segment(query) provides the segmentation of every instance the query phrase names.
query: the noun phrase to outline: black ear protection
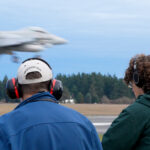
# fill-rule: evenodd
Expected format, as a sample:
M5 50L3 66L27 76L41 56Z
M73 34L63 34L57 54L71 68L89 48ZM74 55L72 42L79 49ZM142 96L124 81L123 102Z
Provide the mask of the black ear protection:
M22 93L20 85L19 86L17 78L13 78L9 80L8 80L6 84L6 91L8 96L12 99L18 99L22 97ZM49 92L58 100L61 98L63 91L63 86L61 81L60 80L52 79L50 82L49 88ZM37 58L32 58L25 60L23 63L27 61L35 59L38 60L42 61L48 65L50 69L51 69L50 65L45 61L43 59Z
M19 84L18 83L17 79L15 78L11 78L13 79L8 80L6 84L6 91L8 96L12 99L18 99L22 97L22 92ZM63 88L62 83L60 80L53 79L51 84L49 88L49 91L58 101L61 97L63 92Z
M11 78L13 79L8 80L6 84L6 92L8 96L12 99L18 99L22 97L22 93L19 87L18 80L15 78Z
M138 58L135 58L133 64L133 80L135 84L139 87L142 87L143 85L142 79L141 81L140 78L137 68L137 64L136 59Z
M60 80L53 79L51 85L50 90L50 92L58 101L61 97L63 92L63 88L62 83Z

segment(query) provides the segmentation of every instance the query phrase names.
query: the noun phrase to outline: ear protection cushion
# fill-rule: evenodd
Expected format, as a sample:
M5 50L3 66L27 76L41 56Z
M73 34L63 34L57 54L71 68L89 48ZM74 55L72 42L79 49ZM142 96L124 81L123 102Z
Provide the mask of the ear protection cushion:
M133 80L135 84L139 87L142 87L143 86L143 82L140 78L137 68L136 58L135 57L134 63L133 70L134 68L133 76Z
M53 79L50 87L50 92L58 101L61 97L63 92L63 86L61 81L59 80Z
M139 83L139 76L137 71L136 70L133 74L133 80L137 86Z
M19 91L18 83L16 78L11 78L13 79L8 80L6 84L6 92L8 96L12 99L18 99L22 96L21 91L20 89Z

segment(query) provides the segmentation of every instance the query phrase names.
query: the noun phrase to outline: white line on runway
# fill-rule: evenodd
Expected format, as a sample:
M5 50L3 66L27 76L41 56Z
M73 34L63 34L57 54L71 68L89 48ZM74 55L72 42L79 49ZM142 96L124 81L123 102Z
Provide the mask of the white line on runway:
M109 122L105 123L93 123L94 126L108 126L112 124Z

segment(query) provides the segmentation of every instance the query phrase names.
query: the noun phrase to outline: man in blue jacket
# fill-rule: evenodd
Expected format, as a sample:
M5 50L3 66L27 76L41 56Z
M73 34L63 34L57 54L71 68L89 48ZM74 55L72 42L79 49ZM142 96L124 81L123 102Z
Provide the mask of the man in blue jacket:
M22 63L18 70L17 80L13 81L14 88L16 97L22 97L22 102L11 112L4 115L0 117L0 150L102 150L101 144L98 136L94 127L90 121L85 117L79 113L73 110L60 105L53 95L49 92L52 80L52 69L44 60L32 58L27 60Z

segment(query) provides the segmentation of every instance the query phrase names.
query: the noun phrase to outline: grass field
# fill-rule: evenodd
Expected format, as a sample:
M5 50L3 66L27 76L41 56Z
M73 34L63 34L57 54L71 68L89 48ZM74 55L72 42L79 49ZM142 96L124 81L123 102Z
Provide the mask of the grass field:
M62 104L65 106L73 109L85 115L118 115L122 110L123 109L127 107L128 105L112 104ZM4 114L14 109L18 104L16 103L0 103L0 115Z
M11 111L12 110L19 104L16 103L12 103L14 104L10 103L0 103L0 115L4 114Z
M81 113L85 115L118 115L122 110L128 106L128 105L112 104L65 104L65 106L66 106L75 110L76 110Z
M102 141L103 135L101 134L99 134L100 141Z

